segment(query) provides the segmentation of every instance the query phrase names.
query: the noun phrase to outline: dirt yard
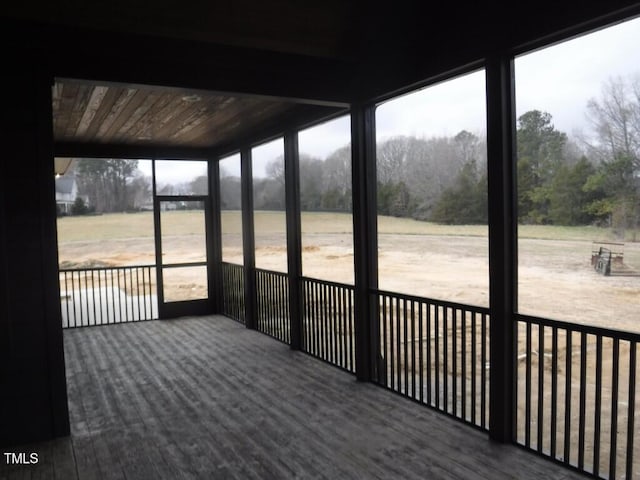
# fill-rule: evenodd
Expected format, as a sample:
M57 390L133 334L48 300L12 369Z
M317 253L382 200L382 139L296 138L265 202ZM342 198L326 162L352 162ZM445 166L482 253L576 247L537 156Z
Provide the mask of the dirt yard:
M592 240L606 238L607 231L586 227L522 227L519 245L519 311L526 314L631 331L640 332L640 243L626 243L624 247L626 273L606 277L595 272L590 263ZM382 216L379 220L379 285L380 289L487 307L489 295L487 229L481 226L444 226ZM152 215L147 213L68 217L59 219L59 263L63 267L151 264L155 262ZM305 276L347 283L353 283L352 217L344 214L303 213L303 272ZM205 259L201 211L163 213L163 230L171 233L163 237L163 257L165 262L193 262ZM284 216L281 212L255 212L257 268L286 271L286 242ZM242 263L242 244L239 212L223 212L223 259L233 263ZM186 280L176 273L175 279Z

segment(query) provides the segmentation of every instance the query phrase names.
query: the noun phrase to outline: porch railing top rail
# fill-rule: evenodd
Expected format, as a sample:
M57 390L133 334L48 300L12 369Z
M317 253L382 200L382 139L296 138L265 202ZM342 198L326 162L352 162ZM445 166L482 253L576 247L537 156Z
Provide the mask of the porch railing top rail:
M114 266L92 267L66 268L59 268L60 273L68 272L89 271L99 271L122 270L136 268L154 268L157 266L154 264L144 264L142 265L126 265Z
M635 333L627 331L595 326L586 324L574 323L532 316L528 315L516 314L515 319L522 322L534 324L547 327L554 327L560 329L569 330L575 332L589 334L603 337L607 337L634 342L640 343L640 333Z
M459 303L419 296L388 291L377 289L371 289L369 293L376 295L392 297L404 300L425 303L452 308L478 312L487 314L491 313L489 307L485 307Z

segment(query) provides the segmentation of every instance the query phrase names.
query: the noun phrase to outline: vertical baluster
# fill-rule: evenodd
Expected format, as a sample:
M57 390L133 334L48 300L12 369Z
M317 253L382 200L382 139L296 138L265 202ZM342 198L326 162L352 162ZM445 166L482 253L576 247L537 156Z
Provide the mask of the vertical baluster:
M395 382L396 374L395 365L396 361L395 344L396 343L395 336L395 311L392 297L388 296L389 302L389 331L390 353L390 386L392 390L395 390Z
M448 369L449 361L449 339L448 316L448 308L443 305L443 318L442 320L443 326L443 393L444 411L449 413L449 393L448 389L449 381Z
M595 397L594 426L594 434L593 467L593 471L596 476L599 476L600 464L600 448L602 405L602 336L597 334L596 341L596 374Z
M126 311L123 316L123 309L122 311L123 306L122 295L121 274L120 275L121 271L120 269L116 269L117 282L118 286L118 295L119 317L119 322L123 322L126 317ZM126 305L125 303L125 307L126 309Z
M347 339L346 332L347 332L345 307L346 301L346 290L343 286L339 290L339 312L340 326L342 334L341 339L341 355L340 364L343 368L347 368Z
M532 331L531 322L526 322L526 342L525 375L525 446L530 449L531 441L531 394L532 396L531 387L531 376L532 348L531 341Z
M281 307L282 314L281 317L281 321L282 329L284 333L284 341L288 344L290 344L290 317L288 309L288 300L289 294L288 290L287 275L285 274L280 277L281 296L282 300Z
M386 295L382 295L382 333L383 349L384 371L384 381L383 385L389 386L388 370L389 368L388 342L387 327L388 323L387 306L387 299Z
M120 275L121 273L123 283L124 299L124 318L121 318L121 321L126 322L128 321L129 316L128 312L127 287L127 268L123 268L119 270Z
M409 349L408 346L409 342L408 335L408 329L407 306L407 300L403 298L402 303L402 319L403 337L404 343L403 348L404 378L404 394L409 396L409 360L408 353Z
M635 434L634 419L635 421L636 368L637 343L631 340L629 348L629 382L628 401L627 424L627 442L626 465L626 478L629 479L633 478L634 446Z
M432 359L431 339L435 337L432 335L431 322L431 306L429 303L425 303L426 311L426 323L425 327L426 333L426 353L426 358L427 390L427 404L432 405Z
M483 312L481 319L481 338L482 342L481 349L481 426L484 430L486 426L488 413L486 408L487 398L486 378L487 346L487 315Z
M433 304L434 312L434 344L435 350L434 354L435 366L435 406L438 410L440 407L440 354L439 349L440 339L439 316L439 307L437 304Z
M619 371L619 367L620 343L618 338L614 338L613 341L612 364L612 376L611 399L611 417L610 440L609 476L610 479L616 479L616 462L617 444L618 422Z
M402 353L401 346L402 338L401 321L400 302L398 298L395 298L395 319L396 341L396 368L397 388L398 392L402 392Z
M355 290L351 286L348 298L349 324L349 339L350 361L350 369L353 373L355 370L355 346L354 325L353 310L354 294Z
M328 311L328 288L326 284L322 284L322 305L323 327L324 338L323 349L323 359L326 361L330 361L330 350L331 346L330 327L330 321Z
M587 357L587 334L583 332L580 337L581 364L580 367L580 385L579 389L580 403L579 434L578 457L578 467L580 470L584 470L585 443L585 431L586 409L586 385Z
M135 270L136 284L137 310L137 320L142 320L143 318L141 305L140 300L141 296L140 287L140 280L139 276L140 272L140 268L136 266Z
M564 464L570 464L571 442L571 417L572 397L571 393L572 387L572 331L567 330L566 335L565 380L565 397L564 420Z
M339 365L339 351L338 330L337 326L336 303L336 297L335 286L331 285L329 288L330 298L330 303L329 305L332 323L332 333L333 355L333 363Z
M80 326L85 326L84 305L84 301L82 287L82 275L81 271L77 271L78 285L78 290L79 294L78 296L79 300L78 309L80 314L79 317L80 322Z
M315 282L314 289L315 287L315 317L314 321L315 337L315 355L322 358L321 345L322 345L321 328L321 311L320 284L317 282Z
M64 271L64 275L65 290L66 298L67 323L67 327L72 327L71 323L70 304L69 306L70 301L74 303L74 293L72 288L71 295L69 294L68 279L68 272Z
M93 317L94 325L99 325L98 320L96 313L96 298L95 293L94 270L88 270L86 274L91 276L91 293L92 291L91 299L92 297ZM87 279L87 289L88 287L88 281Z
M466 321L467 311L462 309L460 310L461 316L461 397L462 407L461 418L466 421L467 419L467 384L466 380L467 364L466 332Z
M417 392L418 388L416 382L417 377L416 374L417 361L416 356L416 342L419 346L419 343L416 337L416 318L415 301L411 299L410 310L411 334L411 368L412 398L417 400Z
M457 406L458 402L458 349L457 345L458 321L457 323L458 312L457 308L451 308L452 318L451 330L452 346L452 411L454 416L457 416L458 412Z
M111 269L105 270L105 285L107 297L107 303L109 303L109 292L111 297L111 311L109 316L108 314L108 319L107 323L110 324L114 322L116 317L115 300L115 292L113 276L113 269L109 268Z
M128 269L129 273L129 285L131 290L129 295L131 306L131 320L134 321L136 320L135 307L135 295L137 295L136 291L134 291L134 269L135 268L131 267Z
M424 331L423 324L423 302L418 302L418 347L419 381L419 401L424 402L424 363L423 340Z
M538 329L538 379L537 402L538 409L537 410L537 451L542 454L543 444L544 414L544 360L545 344L544 339L545 327L539 324Z
M477 350L476 346L477 338L477 313L472 311L471 318L472 323L471 326L471 400L471 422L473 425L477 425L476 420L477 401L476 397L477 393Z
M557 447L556 442L557 418L557 387L558 365L558 329L554 326L552 329L552 373L551 382L552 380L551 389L551 419L550 432L551 436L550 441L550 453L552 458L556 459L556 451Z

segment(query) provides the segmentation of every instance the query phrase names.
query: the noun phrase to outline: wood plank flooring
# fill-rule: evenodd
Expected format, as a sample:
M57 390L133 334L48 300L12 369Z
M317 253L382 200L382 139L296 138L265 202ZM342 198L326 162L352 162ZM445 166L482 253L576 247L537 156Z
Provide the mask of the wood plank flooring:
M14 467L0 466L0 478L95 479L415 479L577 479L585 477L519 448L491 443L486 434L372 384L356 382L355 377L300 352L292 352L287 346L224 317L214 316L65 330L64 336L72 436L43 444L16 447L5 451L38 452L40 461L37 465Z

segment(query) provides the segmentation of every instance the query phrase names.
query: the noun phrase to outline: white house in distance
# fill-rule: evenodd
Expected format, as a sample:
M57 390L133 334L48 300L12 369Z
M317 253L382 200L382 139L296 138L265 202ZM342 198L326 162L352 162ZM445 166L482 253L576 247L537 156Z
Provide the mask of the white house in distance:
M55 182L56 203L58 214L71 214L71 209L78 195L78 189L75 175L71 174L72 175L65 175L56 177Z

